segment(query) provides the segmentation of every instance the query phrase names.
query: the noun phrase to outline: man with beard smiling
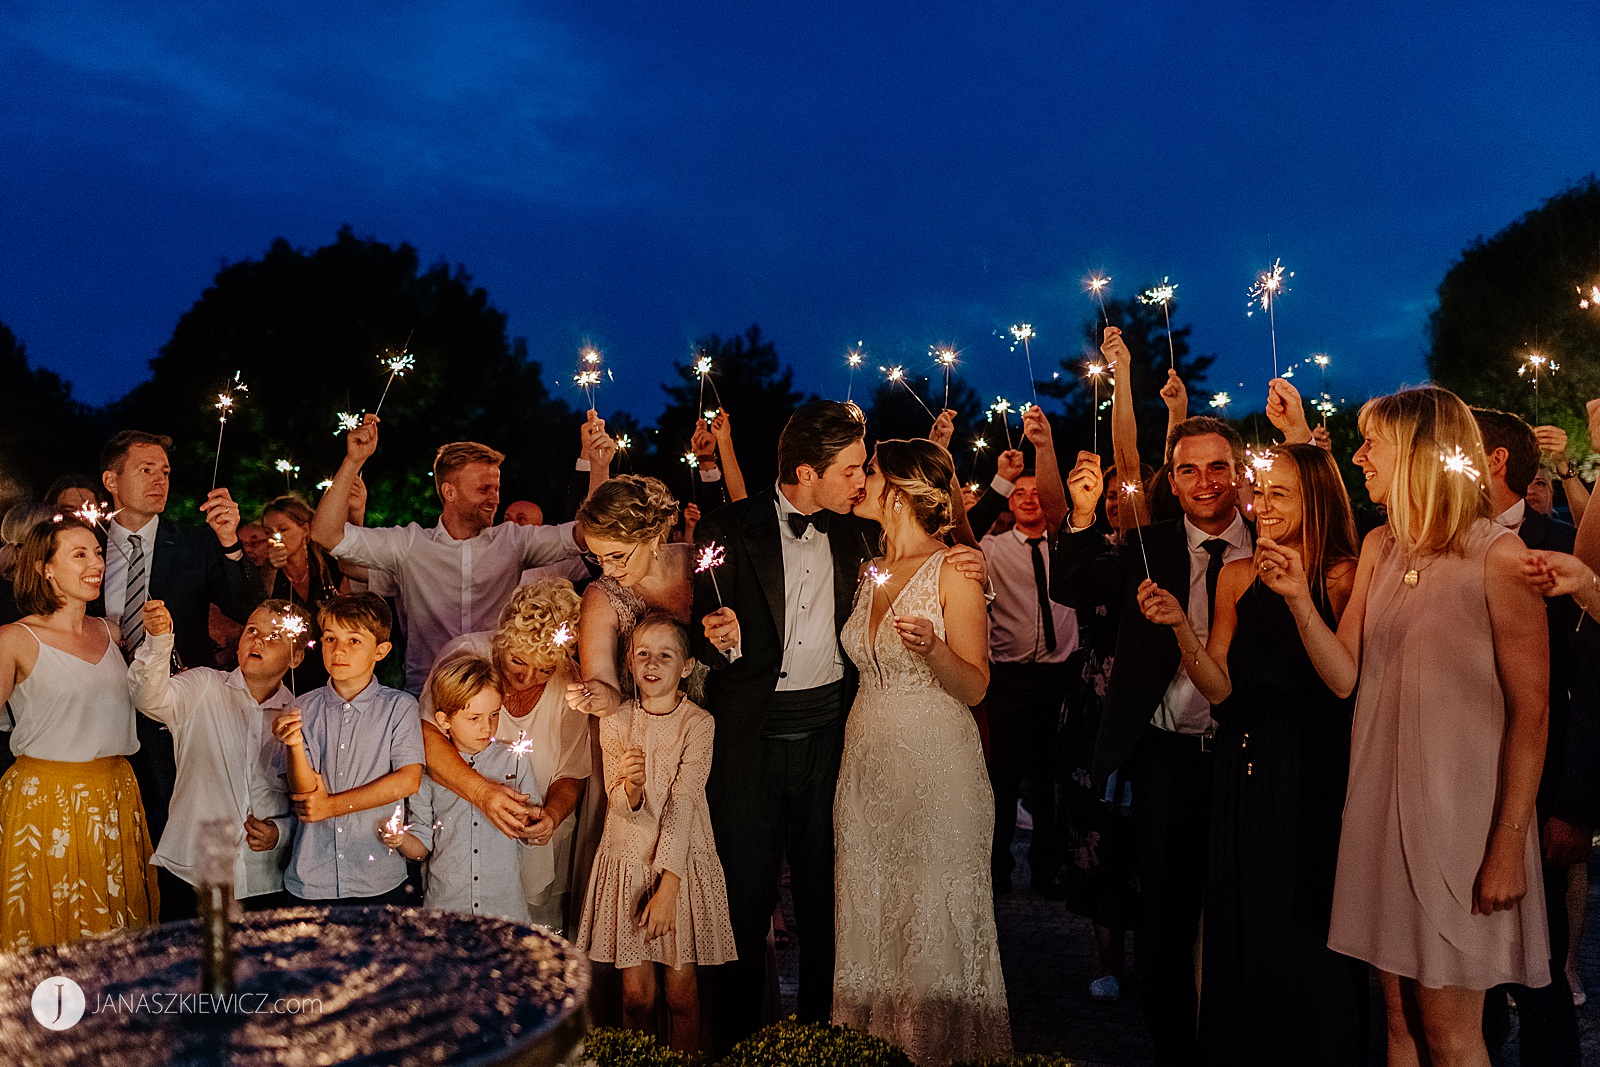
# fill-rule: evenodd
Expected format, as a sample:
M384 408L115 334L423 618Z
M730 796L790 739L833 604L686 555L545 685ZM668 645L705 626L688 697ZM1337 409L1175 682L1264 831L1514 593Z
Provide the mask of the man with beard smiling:
M414 522L404 527L362 528L345 521L350 492L365 462L375 453L378 439L378 416L369 414L362 425L347 434L347 455L318 506L312 525L312 537L339 560L378 567L395 577L406 636L406 689L418 695L439 650L450 640L463 634L493 629L523 570L569 559L580 554L573 523L550 526L494 525L499 503L501 453L475 442L453 442L438 449L434 464L435 485L442 505L439 523L429 530Z
M1104 483L1098 455L1082 452L1067 482L1073 510L1053 556L1051 591L1054 600L1080 611L1107 604L1119 612L1116 652L1095 752L1093 778L1098 788L1113 771L1123 770L1132 784L1146 925L1144 1006L1158 1065L1188 1065L1199 1061L1194 957L1206 879L1212 765L1209 740L1214 730L1209 704L1180 669L1181 654L1171 629L1150 624L1137 605L1137 589L1146 575L1179 598L1203 644L1209 632L1217 575L1225 563L1252 556L1253 536L1238 509L1237 487L1243 478L1243 442L1233 428L1212 417L1194 417L1177 425L1168 437L1169 481L1184 514L1181 520L1150 524L1115 551L1103 551L1100 539L1089 533Z

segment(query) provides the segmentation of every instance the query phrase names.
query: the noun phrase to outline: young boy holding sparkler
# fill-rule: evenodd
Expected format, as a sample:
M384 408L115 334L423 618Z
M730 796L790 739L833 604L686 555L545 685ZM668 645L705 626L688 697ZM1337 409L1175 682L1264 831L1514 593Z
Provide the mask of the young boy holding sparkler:
M234 895L252 910L284 904L282 862L292 831L284 748L271 737L271 719L295 699L282 682L307 651L309 620L301 608L283 600L266 600L249 617L237 642L238 667L229 673L199 666L171 677L169 666L175 638L172 616L164 601L147 599L142 615L146 639L139 647L128 672L129 695L138 711L172 731L176 755L176 778L169 818L151 862L158 867L162 922L193 918L196 913L195 886L203 847L200 828L210 820L230 820L238 826L234 874Z
M380 847L372 837L395 803L414 794L420 785L424 757L420 715L415 697L380 685L373 676L377 663L390 652L391 613L382 599L368 592L332 597L319 611L323 661L330 678L329 684L302 697L301 707L284 712L273 724L273 734L287 746L288 783L301 824L284 879L286 891L299 901L375 905L413 903L404 857Z
M655 1031L658 965L663 965L671 1046L681 1051L699 1051L700 1025L696 965L717 965L736 958L724 876L715 846L704 789L711 763L714 723L710 713L689 700L680 688L694 670L686 626L666 612L650 612L633 629L627 661L638 695L599 723L608 805L605 827L589 883L577 943L594 960L612 963L622 971L624 1023L633 1029Z
M530 841L507 838L471 803L425 776L418 791L408 803L412 824L408 829L391 820L378 830L383 844L414 861L428 860L426 907L504 918L527 924L533 921L522 883L522 850L532 848ZM532 798L542 798L545 783L537 780L533 763L524 758L524 743L495 743L502 702L490 660L471 654L457 655L436 666L428 681L435 724L450 738L469 767L493 781L505 781ZM551 848L540 848L532 854L553 865Z

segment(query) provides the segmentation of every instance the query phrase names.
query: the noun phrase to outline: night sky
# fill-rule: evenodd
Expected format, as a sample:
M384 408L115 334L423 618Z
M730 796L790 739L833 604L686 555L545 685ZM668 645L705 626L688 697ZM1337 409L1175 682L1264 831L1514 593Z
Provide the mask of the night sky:
M11 1L0 34L5 165L0 168L0 317L27 346L31 360L70 379L79 398L97 404L127 392L222 263L259 257L278 235L307 250L332 241L339 226L468 268L567 399L579 341L600 343L618 382L600 404L654 417L662 379L696 336L760 324L807 390L843 397L846 347L865 340L870 366L899 361L925 373L930 343L962 348L962 374L984 394L1026 395L1026 371L997 335L1018 319L1034 323L1036 367L1076 354L1092 308L1079 279L1100 269L1121 297L1170 275L1196 351L1221 355L1208 383L1254 405L1272 365L1266 321L1244 315L1253 276L1279 256L1295 276L1276 310L1282 362L1329 351L1333 392L1353 398L1424 379L1425 319L1440 278L1460 251L1600 166L1600 6L1586 3L1189 3L652 4L403 2L389 5L237 2L153 5Z

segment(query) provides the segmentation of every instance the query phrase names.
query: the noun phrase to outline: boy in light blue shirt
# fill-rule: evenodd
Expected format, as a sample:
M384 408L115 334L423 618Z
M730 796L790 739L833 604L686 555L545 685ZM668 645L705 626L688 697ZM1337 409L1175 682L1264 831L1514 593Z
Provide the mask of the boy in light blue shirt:
M385 602L369 592L334 597L319 612L323 660L331 681L301 699L301 707L284 713L273 724L273 734L288 746L288 783L301 824L284 878L285 889L298 903L417 904L407 886L405 857L384 848L377 839L378 828L390 818L397 803L417 792L425 761L418 704L410 694L382 686L374 678L375 665L390 652L391 615Z

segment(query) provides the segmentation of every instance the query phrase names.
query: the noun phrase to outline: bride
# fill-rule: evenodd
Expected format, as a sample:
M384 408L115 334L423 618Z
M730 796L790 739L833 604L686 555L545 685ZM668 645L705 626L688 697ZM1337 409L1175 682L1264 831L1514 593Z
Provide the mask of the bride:
M903 1047L920 1066L1011 1052L1011 1036L993 910L989 859L994 822L994 802L970 705L981 702L988 684L987 619L982 589L947 562L941 537L964 521L952 499L954 466L947 450L926 440L879 442L856 514L882 524L884 556L868 562L840 640L860 673L860 688L846 723L841 770L835 800L836 960L833 1021L870 1031Z

